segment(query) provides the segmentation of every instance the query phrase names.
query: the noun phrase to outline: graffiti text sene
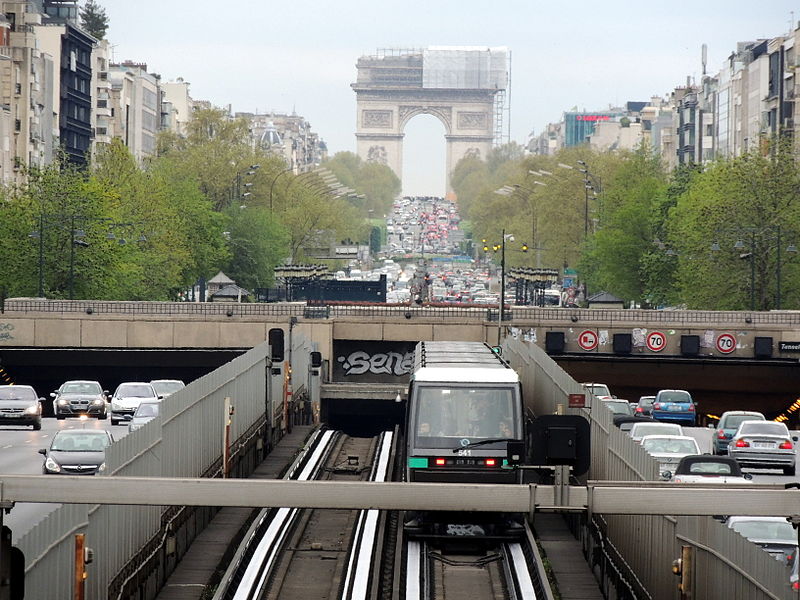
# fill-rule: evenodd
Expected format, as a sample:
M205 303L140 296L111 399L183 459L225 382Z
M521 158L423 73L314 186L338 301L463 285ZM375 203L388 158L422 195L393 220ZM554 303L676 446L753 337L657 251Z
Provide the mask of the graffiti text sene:
M396 352L378 353L371 355L364 351L356 351L346 356L340 356L336 358L341 364L345 376L353 376L362 375L366 373L378 374L388 374L399 376L410 374L413 362L413 352L401 353Z

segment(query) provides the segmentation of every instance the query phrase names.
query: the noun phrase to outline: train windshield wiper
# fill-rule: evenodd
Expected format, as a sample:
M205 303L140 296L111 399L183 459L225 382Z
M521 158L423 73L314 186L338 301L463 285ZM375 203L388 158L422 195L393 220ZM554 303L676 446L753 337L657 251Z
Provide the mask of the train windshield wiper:
M460 450L467 449L484 445L501 442L518 442L522 440L504 437L500 438L497 438L489 438L470 443L466 445L453 448L452 452L456 453Z

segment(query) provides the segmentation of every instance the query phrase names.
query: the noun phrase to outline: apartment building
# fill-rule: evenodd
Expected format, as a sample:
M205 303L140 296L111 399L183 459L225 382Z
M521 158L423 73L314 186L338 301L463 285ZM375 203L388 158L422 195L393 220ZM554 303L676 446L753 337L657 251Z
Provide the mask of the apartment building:
M313 132L310 124L305 118L294 113L290 115L282 113L256 113L238 112L233 115L237 118L244 118L249 122L253 145L284 158L287 165L297 173L308 171L319 165L327 156L327 146L317 133Z
M112 117L112 105L111 100L112 86L109 76L111 46L108 40L101 40L95 46L92 53L92 77L91 84L93 109L92 114L92 128L93 132L92 149L92 158L96 157L99 149L110 144L115 135L114 124Z
M146 64L132 61L126 61L118 64L110 63L109 70L111 113L109 120L115 137L120 137L138 162L156 154L156 135L160 129L162 117L162 95L159 75L148 72Z
M162 121L161 125L162 129L173 131L181 135L186 135L187 129L187 125L191 118L194 110L194 103L190 94L190 84L179 77L174 81L162 82L161 87L163 94Z

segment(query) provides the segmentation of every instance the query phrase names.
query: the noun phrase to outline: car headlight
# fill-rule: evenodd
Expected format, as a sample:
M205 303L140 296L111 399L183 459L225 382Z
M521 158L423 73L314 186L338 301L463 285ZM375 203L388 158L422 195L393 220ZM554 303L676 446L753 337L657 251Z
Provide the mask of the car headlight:
M57 403L61 406L66 406L68 403L69 402L65 399L59 399Z
M39 409L38 405L31 405L24 410L24 414L29 415L39 414Z
M105 404L105 401L101 398L97 398L99 399L95 399L92 403L94 405L101 405Z
M52 457L48 456L45 462L45 468L50 471L58 473L61 469L60 465L55 461Z
M104 462L100 464L97 470L97 472L104 472L106 469L106 463Z
M112 409L113 410L117 410L117 411L122 409L122 407L119 403L114 400L113 399L111 403Z

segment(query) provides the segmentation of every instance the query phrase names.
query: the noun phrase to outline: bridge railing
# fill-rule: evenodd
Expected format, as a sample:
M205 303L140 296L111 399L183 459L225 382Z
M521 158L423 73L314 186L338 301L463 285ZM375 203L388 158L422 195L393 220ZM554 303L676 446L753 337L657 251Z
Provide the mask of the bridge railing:
M494 305L454 304L380 304L374 303L352 304L258 303L135 302L80 300L51 300L35 299L9 299L4 302L5 313L74 313L97 314L229 317L252 316L285 318L292 317L323 319L328 318L341 318L388 317L402 319L453 320L477 322L497 321L498 306ZM772 311L768 312L616 309L567 309L509 305L503 321L511 324L526 321L548 322L569 320L582 324L596 323L613 324L646 322L667 325L761 325L794 326L800 325L800 311Z
M681 546L687 544L695 547L695 598L726 600L730 598L774 599L791 598L788 569L769 554L720 522L710 517L670 516L666 514L642 515L594 515L595 523L605 538L603 543L611 543L627 564L632 586L648 593L653 598L678 598L677 579L671 571L672 561L680 557ZM659 476L658 463L625 433L613 425L612 413L599 403L591 408L568 408L569 393L585 393L583 388L565 372L538 346L510 336L504 343L504 355L521 376L524 397L533 399L536 414L554 414L560 404L565 414L581 414L590 421L592 457L589 478L596 480L635 481L657 480ZM585 535L583 541L587 555L591 556L598 543Z
M230 398L235 410L231 420L232 476L246 476L256 464L257 438L264 434L265 418L272 426L278 417L272 407L268 383L270 362L268 344L262 344L196 381L161 402L161 415L115 443L106 452L105 476L183 477L220 477L222 466L223 433L225 421L224 400ZM191 536L177 534L186 521L195 519L191 528L199 528L212 514L209 508L197 516L177 507L107 505L63 505L52 512L16 543L26 556L26 598L71 598L75 533L86 532L86 544L95 550L95 560L88 568L87 599L115 598L126 585L145 579L139 569L151 562L174 562L191 540ZM297 348L305 349L307 342L297 335Z

